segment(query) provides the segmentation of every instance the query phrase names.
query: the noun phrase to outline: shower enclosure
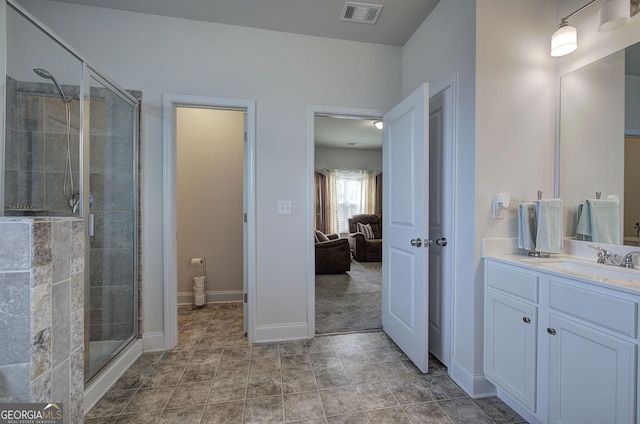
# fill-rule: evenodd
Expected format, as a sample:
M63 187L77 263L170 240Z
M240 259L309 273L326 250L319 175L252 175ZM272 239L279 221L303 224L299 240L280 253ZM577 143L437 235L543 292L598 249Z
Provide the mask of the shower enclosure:
M85 321L85 383L91 379L138 335L138 133L139 93L127 92L105 78L70 47L49 33L46 28L10 1L6 2L6 72L4 137L0 137L0 147L5 159L0 163L0 191L1 215L10 216L83 217L86 225L85 238Z

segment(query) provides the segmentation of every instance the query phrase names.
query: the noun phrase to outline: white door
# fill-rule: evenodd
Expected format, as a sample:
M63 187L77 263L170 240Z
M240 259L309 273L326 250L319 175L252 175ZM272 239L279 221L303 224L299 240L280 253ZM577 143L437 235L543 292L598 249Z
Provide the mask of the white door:
M445 122L444 97L446 92L442 92L430 99L429 106L429 198L429 234L434 242L429 248L429 351L446 366L449 366L449 353L447 348L446 327L447 318L444 312L447 301L445 289L445 276L447 272L447 263L446 256L450 248L446 247L449 242L446 237L445 214L445 163L444 142Z
M427 232L429 195L427 178L428 172L428 85L424 84L384 116L383 157L383 243L382 322L384 330L421 371L428 372L428 250L429 240Z

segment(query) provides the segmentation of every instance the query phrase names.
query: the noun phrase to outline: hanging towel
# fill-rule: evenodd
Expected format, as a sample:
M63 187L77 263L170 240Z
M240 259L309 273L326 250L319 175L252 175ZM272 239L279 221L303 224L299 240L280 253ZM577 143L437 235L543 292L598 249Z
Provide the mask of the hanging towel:
M563 215L562 213L563 207L561 199L541 199L536 204L537 225L536 242L535 241L537 251L548 253L562 253L563 224Z
M537 230L536 209L536 205L533 203L522 203L518 205L518 247L527 250L532 251L536 250L536 234Z
M621 244L620 215L620 205L619 200L614 199L610 200L592 199L586 201L590 213L591 237L593 242L616 244Z
M575 239L583 241L592 241L591 217L589 204L582 203L578 205L578 215L577 220L576 235Z

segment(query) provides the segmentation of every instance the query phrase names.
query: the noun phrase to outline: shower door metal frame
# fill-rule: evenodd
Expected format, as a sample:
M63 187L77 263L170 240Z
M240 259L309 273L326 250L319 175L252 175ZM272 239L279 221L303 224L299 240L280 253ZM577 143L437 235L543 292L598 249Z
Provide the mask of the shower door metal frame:
M85 221L85 270L84 274L85 302L84 337L85 348L84 365L85 385L89 383L98 373L132 341L140 336L138 327L139 317L139 292L140 270L138 264L140 250L139 245L139 185L138 166L139 144L138 136L139 114L139 103L137 99L102 76L92 67L83 61L83 77L81 117L82 121L82 127L80 149L80 173L82 177L80 184L81 199L80 214ZM132 178L134 182L133 193L133 238L134 242L133 257L133 326L133 333L99 364L94 370L90 370L89 338L90 334L90 300L89 291L91 282L90 241L93 221L91 217L89 201L91 136L90 130L91 79L94 79L131 106L134 112L132 134L133 145Z

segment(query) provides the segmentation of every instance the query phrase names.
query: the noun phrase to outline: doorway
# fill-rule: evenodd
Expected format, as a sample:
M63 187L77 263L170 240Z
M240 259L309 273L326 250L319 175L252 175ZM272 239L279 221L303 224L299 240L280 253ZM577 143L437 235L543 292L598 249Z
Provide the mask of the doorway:
M432 352L445 366L449 365L452 351L451 346L453 338L451 320L453 299L452 294L455 288L455 261L452 243L457 239L453 226L455 211L456 187L456 165L455 154L456 150L457 88L457 76L454 74L430 89L430 99L441 103L431 105L437 109L441 139L441 150L440 168L444 175L439 192L439 232L430 227L430 237L442 245L442 254L434 261L433 269L438 271L437 275L430 274L429 278L438 279L439 284L431 289L430 297L438 302L438 306L430 315L429 331L431 342L435 347ZM384 115L384 111L311 105L307 109L308 146L307 165L309 170L308 185L308 204L313 205L314 183L313 172L315 168L314 151L314 119L316 115L379 117ZM309 231L308 272L308 307L309 337L313 337L316 325L315 314L314 235L315 211L310 207L307 218ZM436 334L439 339L438 344L432 340ZM449 248L444 247L448 244Z
M380 118L316 114L314 118L314 198L313 203L315 218L315 300L316 334L340 333L381 329L381 245L382 241L380 219L382 206L381 202L382 182L382 129L374 125ZM369 226L371 239L366 238L362 232L354 236L358 231L357 223Z
M166 94L163 98L164 154L163 184L164 188L163 210L164 292L164 333L161 339L148 342L157 344L159 349L171 349L176 345L178 338L178 303L183 302L185 297L190 295L189 291L181 291L179 295L178 267L184 266L187 274L194 275L202 271L198 264L192 266L191 259L204 256L199 249L191 251L178 263L178 195L178 159L178 109L183 108L213 110L221 112L228 112L237 117L241 116L243 129L242 186L241 194L235 191L235 195L241 198L242 208L237 219L242 225L242 231L236 231L235 238L241 240L242 248L242 289L237 287L232 290L212 290L211 269L206 271L209 276L207 301L244 301L244 324L249 342L253 341L255 326L255 279L255 221L255 101L249 100ZM204 181L204 191L209 190L220 181ZM201 222L196 223L196 227L209 225L210 221L203 217ZM216 255L215 249L209 255ZM183 263L188 259L189 264ZM198 196L197 189L194 195Z
M233 301L241 301L243 289L243 224L242 220L243 206L243 177L244 111L194 107L178 107L176 111L177 167L177 261L178 305L186 307ZM201 287L194 291L192 277L205 276L205 280L197 279Z

